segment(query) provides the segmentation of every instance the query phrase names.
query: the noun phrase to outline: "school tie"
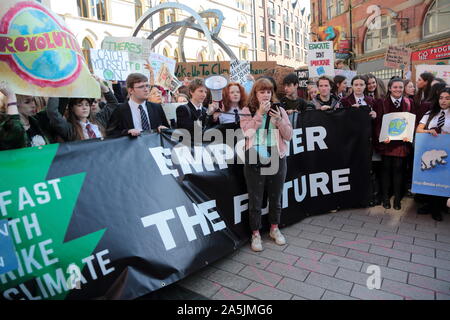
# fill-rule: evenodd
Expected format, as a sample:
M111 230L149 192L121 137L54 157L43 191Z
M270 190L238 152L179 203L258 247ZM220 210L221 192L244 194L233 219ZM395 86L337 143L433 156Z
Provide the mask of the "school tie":
M139 105L140 114L141 118L142 129L143 131L147 131L150 130L149 122L146 114L144 110L143 109L142 105Z
M358 104L361 105L362 104L362 100L360 97L358 100Z
M398 108L399 108L400 104L400 101L396 99L394 102L395 107Z
M443 111L442 110L441 114L438 119L437 126L440 130L444 126L445 120L445 112Z
M96 138L96 135L92 128L90 124L88 123L86 126L86 128L88 135L90 139L95 138Z
M240 120L239 113L238 115L238 111L239 110L235 109L234 108L235 120L236 125Z

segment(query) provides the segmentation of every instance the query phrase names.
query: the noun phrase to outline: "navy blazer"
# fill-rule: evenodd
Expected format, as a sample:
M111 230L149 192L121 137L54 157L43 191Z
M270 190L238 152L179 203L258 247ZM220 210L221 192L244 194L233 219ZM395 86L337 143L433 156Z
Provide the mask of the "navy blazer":
M110 120L107 130L107 136L115 137L127 135L130 129L134 129L134 125L131 110L128 102L120 104L113 113ZM170 129L170 126L164 112L160 104L151 103L147 101L145 105L150 119L150 126L152 130L156 130L160 126L165 126Z

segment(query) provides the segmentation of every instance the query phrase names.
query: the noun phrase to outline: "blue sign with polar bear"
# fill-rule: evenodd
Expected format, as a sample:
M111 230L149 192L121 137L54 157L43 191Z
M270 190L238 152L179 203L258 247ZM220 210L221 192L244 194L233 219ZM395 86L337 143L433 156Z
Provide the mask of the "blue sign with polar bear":
M436 137L433 136L427 133L416 133L412 189L412 193L426 194L446 197L450 197L450 166L449 162L450 146L450 134L440 134Z

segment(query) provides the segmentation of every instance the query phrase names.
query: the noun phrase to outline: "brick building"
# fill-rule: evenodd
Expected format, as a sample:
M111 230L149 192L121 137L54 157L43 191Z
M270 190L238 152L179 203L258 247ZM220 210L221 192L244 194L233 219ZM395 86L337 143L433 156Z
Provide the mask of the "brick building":
M392 76L401 74L401 70L391 69L384 67L384 58L387 47L391 44L403 45L411 48L413 52L413 57L417 57L418 52L426 49L437 48L441 51L449 53L450 35L450 0L392 0L388 1L372 0L311 0L311 26L312 40L321 40L332 39L335 43L335 52L348 46L352 53L347 59L360 74L370 72L383 79L388 79ZM449 54L445 54L440 57L448 58Z

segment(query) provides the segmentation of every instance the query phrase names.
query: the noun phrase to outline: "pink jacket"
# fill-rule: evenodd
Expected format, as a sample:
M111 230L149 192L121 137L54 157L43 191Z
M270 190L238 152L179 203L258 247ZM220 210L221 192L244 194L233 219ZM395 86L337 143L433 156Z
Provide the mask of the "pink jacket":
M293 133L293 129L286 112L283 108L280 108L281 112L282 118L278 123L272 118L270 120L277 130L275 132L277 138L277 142L278 152L281 159L285 156L288 150L288 146L285 141L291 141ZM249 114L249 116L240 116L240 126L244 133L244 135L247 139L246 150L247 150L253 146L254 137L256 132L263 124L262 122L263 118L258 112L251 118L251 113L248 107L244 107L242 110L242 114Z

